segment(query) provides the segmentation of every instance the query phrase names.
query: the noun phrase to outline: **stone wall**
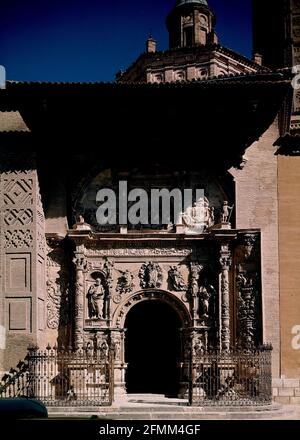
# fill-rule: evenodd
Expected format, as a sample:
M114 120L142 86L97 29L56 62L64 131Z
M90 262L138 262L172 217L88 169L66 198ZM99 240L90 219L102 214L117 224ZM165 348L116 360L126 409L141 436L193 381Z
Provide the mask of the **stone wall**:
M2 168L0 178L0 192L1 196L0 205L1 217L0 221L1 235L0 263L1 267L0 298L0 323L1 335L0 350L2 354L0 358L0 371L4 371L16 365L19 360L24 358L27 346L31 343L37 344L41 342L45 325L45 250L44 217L39 188L37 172L33 158L22 157L17 164L16 157L7 155L1 159L2 164L6 164L6 168Z
M273 379L273 395L275 402L282 404L300 404L300 379Z

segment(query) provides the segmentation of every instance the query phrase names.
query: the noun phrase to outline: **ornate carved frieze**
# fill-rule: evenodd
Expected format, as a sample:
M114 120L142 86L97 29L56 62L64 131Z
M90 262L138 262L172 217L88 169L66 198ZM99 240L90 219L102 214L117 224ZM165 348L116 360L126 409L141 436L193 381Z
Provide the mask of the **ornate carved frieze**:
M178 248L169 247L162 248L160 243L156 248L156 245L144 247L138 247L138 245L130 243L126 243L123 247L119 247L98 249L92 249L88 248L85 254L89 257L95 257L93 256L102 257L153 257L162 256L186 257L193 253L193 248Z
M139 272L140 284L142 288L160 288L162 284L163 280L163 272L161 268L157 263L150 262L148 263L144 263L141 268Z

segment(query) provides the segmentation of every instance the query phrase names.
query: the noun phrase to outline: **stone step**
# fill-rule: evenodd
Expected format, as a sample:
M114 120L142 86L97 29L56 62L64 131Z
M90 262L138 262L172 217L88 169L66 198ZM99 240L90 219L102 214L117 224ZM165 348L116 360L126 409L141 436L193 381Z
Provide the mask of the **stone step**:
M101 420L273 420L288 419L292 418L291 414L287 411L283 412L270 412L266 413L260 412L238 413L214 412L216 413L176 412L136 412L135 411L126 413L122 412L104 413L88 413L76 412L69 414L68 418L75 419L81 418L84 419L97 416ZM63 413L61 414L49 414L49 418L53 418L57 419L61 418L65 419L67 415Z
M114 420L246 420L269 419L284 419L293 417L293 411L289 406L284 407L276 404L265 407L250 408L244 407L205 407L175 406L153 405L151 406L139 404L129 404L128 406L114 407L78 407L60 408L58 407L48 408L49 418L88 418L97 416L99 419Z
M110 407L48 407L49 417L56 418L89 418L96 415L99 419L114 420L219 420L228 420L283 419L293 417L293 411L290 407L277 404L255 407L234 407L224 406L206 407L188 406L188 400L168 398L163 395L145 394L129 394L127 398L116 402Z

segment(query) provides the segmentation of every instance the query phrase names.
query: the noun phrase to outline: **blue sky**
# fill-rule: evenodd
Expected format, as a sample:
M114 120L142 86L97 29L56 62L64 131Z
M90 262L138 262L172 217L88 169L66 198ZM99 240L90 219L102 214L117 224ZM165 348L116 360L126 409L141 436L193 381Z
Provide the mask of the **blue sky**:
M0 64L5 66L7 73L7 79L16 80L49 81L113 81L117 71L130 65L138 55L144 51L146 38L151 32L158 42L158 50L165 50L168 46L168 35L165 24L166 15L175 4L175 0L106 0L1 0L0 19ZM209 4L217 16L217 32L223 45L231 48L247 56L251 56L252 46L251 0L210 0Z

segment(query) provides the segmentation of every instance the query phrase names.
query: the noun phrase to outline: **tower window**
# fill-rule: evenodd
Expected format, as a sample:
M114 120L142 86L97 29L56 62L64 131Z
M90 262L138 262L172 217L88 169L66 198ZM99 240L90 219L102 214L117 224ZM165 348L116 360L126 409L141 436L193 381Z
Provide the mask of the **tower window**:
M185 27L183 31L184 41L184 46L192 46L193 44L193 27L191 26L187 26L189 27Z

